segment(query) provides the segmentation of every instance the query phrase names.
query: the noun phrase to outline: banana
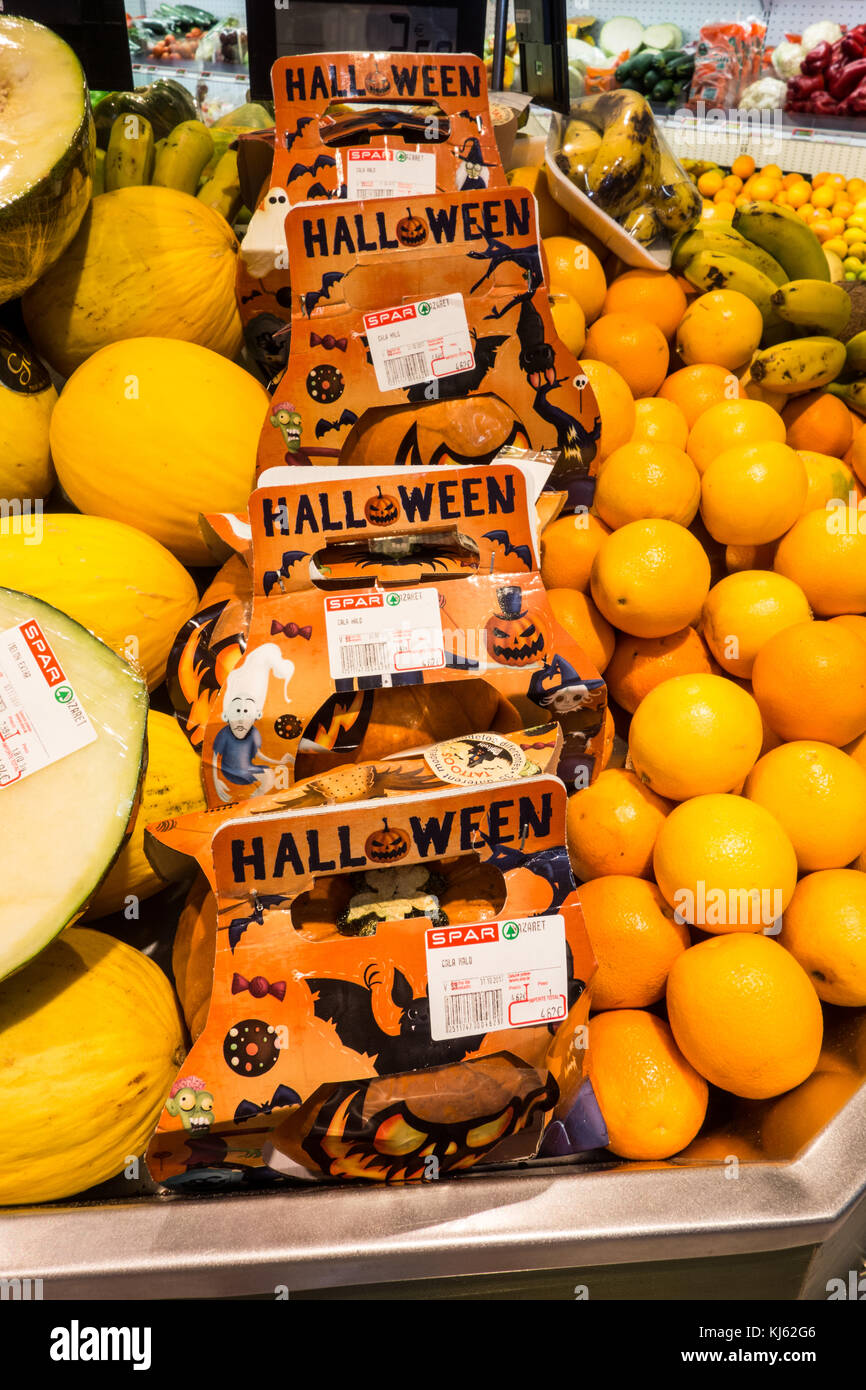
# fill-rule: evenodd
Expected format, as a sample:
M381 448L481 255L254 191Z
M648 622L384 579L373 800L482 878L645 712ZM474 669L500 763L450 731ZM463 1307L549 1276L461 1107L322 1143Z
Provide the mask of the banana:
M733 290L743 294L753 302L761 313L766 331L774 328L779 323L772 304L772 296L776 287L773 281L759 270L736 257L717 250L705 250L692 257L686 264L683 273L692 285L704 291Z
M739 377L740 385L748 398L768 404L780 414L787 402L787 398L783 393L766 389L752 378L751 369L747 368Z
M702 198L695 184L688 178L684 178L681 169L666 147L662 144L660 151L659 185L655 192L653 203L658 220L669 235L677 235L694 226L701 214Z
M241 194L238 176L237 152L229 149L221 158L212 177L202 186L197 195L198 199L221 214L231 223L241 204Z
M125 113L118 116L111 125L104 169L105 190L109 191L148 183L153 170L155 154L153 128L146 118L136 114Z
M847 326L851 316L852 306L851 298L840 285L812 279L793 280L777 289L771 301L780 317L795 327L830 336L839 336Z
M661 236L664 230L658 215L658 208L646 203L642 203L627 214L621 221L622 228L640 244L644 246L649 246Z
M583 121L572 120L567 123L561 148L556 155L556 162L566 176L582 191L586 192L586 178L587 172L597 155L602 143L602 137L599 131Z
M835 382L828 386L827 391L838 397L851 409L866 417L866 377L846 384Z
M820 242L810 228L791 210L783 206L761 201L751 201L736 207L732 222L733 228L743 236L768 252L782 265L789 281L806 278L830 282L830 270Z
M819 336L792 340L758 351L752 359L750 370L753 380L765 389L788 395L804 393L826 386L836 378L845 364L845 347L833 338Z
M178 125L168 135L157 153L152 181L154 185L172 188L194 196L198 187L200 176L214 153L214 141L208 129L200 120L189 120Z
M846 372L852 375L866 375L866 330L863 330L850 339L845 345L846 349L846 362L845 366Z
M779 263L768 253L727 226L715 225L710 223L695 228L681 236L673 248L672 268L680 273L690 258L703 250L721 251L734 256L762 272L779 287L787 282L787 275Z
M643 199L643 187L657 187L659 183L660 149L651 107L641 95L625 88L599 95L592 115L605 121L601 145L587 172L587 192L610 217L620 218L636 207Z

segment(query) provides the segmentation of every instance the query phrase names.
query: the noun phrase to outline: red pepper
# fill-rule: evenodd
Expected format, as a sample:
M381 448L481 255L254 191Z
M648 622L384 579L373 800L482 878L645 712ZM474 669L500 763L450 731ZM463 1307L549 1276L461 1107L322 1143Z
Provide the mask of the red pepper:
M860 39L852 33L845 36L839 43L840 55L849 61L855 61L864 55L864 51L866 51L866 41Z
M800 76L789 79L787 87L787 95L789 99L799 102L809 100L815 92L824 91L824 77L820 73L813 76Z
M826 82L827 88L835 100L842 101L855 90L866 75L866 58L861 58L857 61L844 66L833 65L828 71Z
M847 97L842 106L842 112L846 115L859 115L866 114L866 79L862 79L858 87Z
M801 64L801 74L811 76L823 71L830 63L832 59L832 49L830 44L825 41L819 44L806 55Z
M815 92L811 99L810 106L811 111L816 114L831 115L835 115L839 113L839 103L826 91Z

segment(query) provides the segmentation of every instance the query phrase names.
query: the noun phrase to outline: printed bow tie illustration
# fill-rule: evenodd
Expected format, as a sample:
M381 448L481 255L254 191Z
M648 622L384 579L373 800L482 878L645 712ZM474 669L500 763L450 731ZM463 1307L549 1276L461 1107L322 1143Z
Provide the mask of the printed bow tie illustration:
M280 1084L275 1090L270 1100L260 1105L246 1099L242 1100L237 1107L234 1116L235 1123L241 1122L259 1115L269 1115L273 1110L292 1105L300 1105L300 1096L293 1088Z
M276 635L282 632L288 638L302 637L307 640L311 640L312 630L312 626L299 627L295 622L291 622L282 624L275 620L272 620L271 629L271 635Z
M281 1001L284 999L286 991L286 982L282 981L271 983L263 976L258 976L249 981L243 976L236 972L232 979L231 990L232 994L247 991L256 999L262 998L269 994Z
M347 337L336 338L330 333L321 336L311 331L310 338L310 347L321 346L327 351L336 350L345 352L347 348Z

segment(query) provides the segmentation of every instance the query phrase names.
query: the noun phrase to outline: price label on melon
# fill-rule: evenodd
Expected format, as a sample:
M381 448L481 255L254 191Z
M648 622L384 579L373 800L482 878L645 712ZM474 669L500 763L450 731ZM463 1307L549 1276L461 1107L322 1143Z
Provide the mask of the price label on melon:
M331 676L336 679L379 676L382 686L391 686L394 675L444 667L445 662L441 615L437 590L417 588L389 592L375 591L330 597L325 600L326 629Z
M476 364L462 294L453 294L392 307L365 314L364 325L378 386L382 392L429 382L429 395L425 393L424 399L437 400L436 383L439 379L472 370Z
M346 175L347 199L352 200L399 197L403 198L436 193L436 157L434 152L400 150L391 148L381 149L362 147L347 149L346 154Z
M20 781L95 741L97 736L65 672L37 622L32 619L0 633L0 789Z

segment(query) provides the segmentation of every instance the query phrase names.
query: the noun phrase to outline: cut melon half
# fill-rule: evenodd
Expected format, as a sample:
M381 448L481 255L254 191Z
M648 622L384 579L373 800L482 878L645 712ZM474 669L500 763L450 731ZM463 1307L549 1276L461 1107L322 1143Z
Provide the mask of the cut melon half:
M90 200L95 156L95 133L83 70L73 50L51 30L27 19L0 14L0 303L22 293L53 264L74 236Z
M124 660L72 619L34 597L0 587L0 965L1 980L29 961L83 911L123 844L134 813L144 764L148 700L145 682ZM21 776L21 713L12 715L16 703L6 683L12 678L17 689L44 679L32 666L39 661L47 670L46 689L62 708L59 718L87 716L94 739L30 774ZM47 737L49 698L41 687L23 706L37 730L25 738L31 750ZM29 678L13 668L19 659L32 670ZM51 727L63 729L58 742L69 741L65 723ZM37 624L48 652L40 644L31 624ZM20 656L10 656L10 643Z

